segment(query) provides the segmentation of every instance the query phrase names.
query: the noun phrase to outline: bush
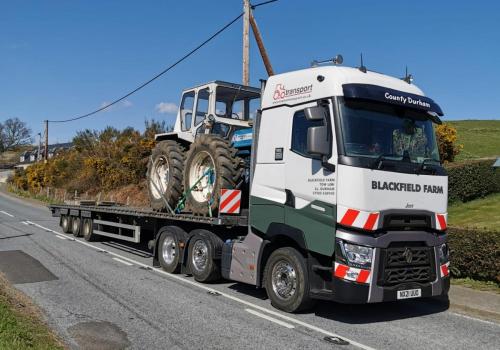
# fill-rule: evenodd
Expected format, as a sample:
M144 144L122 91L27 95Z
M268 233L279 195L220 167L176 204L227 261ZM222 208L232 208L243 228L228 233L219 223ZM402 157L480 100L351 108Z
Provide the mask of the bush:
M495 169L491 167L495 160L477 160L445 165L448 173L449 185L449 202L460 201L464 202L483 197L491 193L500 192L500 169Z
M448 230L448 240L450 247L450 270L453 277L465 278L467 277L478 280L487 281L492 281L496 283L500 283L500 232L496 231L489 231L472 228L462 229L451 227Z
M463 147L463 145L456 145L457 137L457 132L456 128L446 123L441 124L436 127L436 132L438 147L440 158L443 163L453 162L455 158L459 153Z

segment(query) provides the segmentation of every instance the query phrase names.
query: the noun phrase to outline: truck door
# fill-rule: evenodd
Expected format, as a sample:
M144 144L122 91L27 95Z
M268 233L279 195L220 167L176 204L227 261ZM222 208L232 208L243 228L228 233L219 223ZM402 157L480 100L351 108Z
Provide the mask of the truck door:
M336 172L326 169L322 164L322 160L312 155L307 152L307 135L309 127L320 126L326 123L332 126L332 140L335 140L335 131L333 125L333 111L331 102L324 105L328 110L329 121L315 121L307 120L304 112L305 108L318 105L314 103L295 107L289 110L292 115L289 119L290 125L289 141L284 153L285 165L285 189L286 193L285 214L285 224L303 232L305 241L309 250L326 255L332 255L334 247L334 234L336 218ZM333 141L331 156L327 163L336 167L337 163L337 153L336 142Z

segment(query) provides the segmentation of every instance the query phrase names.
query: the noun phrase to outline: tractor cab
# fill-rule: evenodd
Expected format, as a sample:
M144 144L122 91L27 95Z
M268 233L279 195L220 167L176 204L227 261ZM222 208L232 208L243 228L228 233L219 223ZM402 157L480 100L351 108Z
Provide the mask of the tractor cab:
M231 141L236 132L242 129L247 129L251 128L253 118L257 110L260 106L260 90L252 87L220 81L216 81L188 89L183 91L180 107L174 128L174 132L178 138L190 143L193 142L197 135L206 134L216 135L227 140Z

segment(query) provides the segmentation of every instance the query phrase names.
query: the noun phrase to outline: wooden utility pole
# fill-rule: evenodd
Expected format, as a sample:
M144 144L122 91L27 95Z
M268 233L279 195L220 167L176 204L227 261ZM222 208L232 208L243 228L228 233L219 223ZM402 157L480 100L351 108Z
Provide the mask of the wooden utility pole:
M244 12L243 21L243 70L242 68L243 73L242 84L245 85L249 85L249 32L250 10L250 0L243 0L243 8Z
M46 163L48 160L48 120L45 120L45 147L44 151L45 155L44 154L45 160Z
M254 17L252 12L250 12L250 16L249 18L253 33L259 49L265 67L268 75L270 76L274 75L274 72L269 58L266 50L256 21Z

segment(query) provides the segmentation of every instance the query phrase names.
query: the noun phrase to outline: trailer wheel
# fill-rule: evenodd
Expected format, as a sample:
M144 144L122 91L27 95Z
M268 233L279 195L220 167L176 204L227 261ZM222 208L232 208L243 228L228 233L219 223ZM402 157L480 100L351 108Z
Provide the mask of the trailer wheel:
M227 141L219 137L211 135L199 135L191 146L186 156L184 180L184 186L186 193L190 188L191 190L187 195L187 210L191 211L195 214L208 216L209 212L215 213L218 209L220 193L221 189L234 189L242 181L244 172L244 164L241 158L236 156L237 150L230 146Z
M284 247L276 250L272 253L267 262L264 273L265 277L265 288L273 306L281 310L288 312L295 312L307 309L312 307L314 301L309 297L309 284L306 260L296 249L289 247Z
M80 237L81 235L81 218L79 217L73 217L71 221L72 221L71 225L72 229L71 230L74 236L76 237Z
M72 225L71 220L72 222L72 220L71 216L67 215L63 215L61 218L61 223L62 231L65 233L71 233Z
M87 241L95 241L95 234L93 234L93 220L88 218L83 220L82 231L83 238Z
M215 253L217 249L222 247L222 240L208 231L203 230L199 230L200 232L196 233L189 243L188 254L188 265L195 280L199 282L210 282L218 280L221 276L220 271L220 262L214 260Z
M168 227L163 229L162 230L158 243L158 259L160 264L164 270L170 273L179 273L181 268L181 256L180 245L182 237L184 232L180 229L175 227Z
M183 192L184 148L178 143L172 140L159 141L152 152L151 158L148 164L147 175L148 192L152 209L166 211L168 208L164 201L166 200L172 209L175 207Z

